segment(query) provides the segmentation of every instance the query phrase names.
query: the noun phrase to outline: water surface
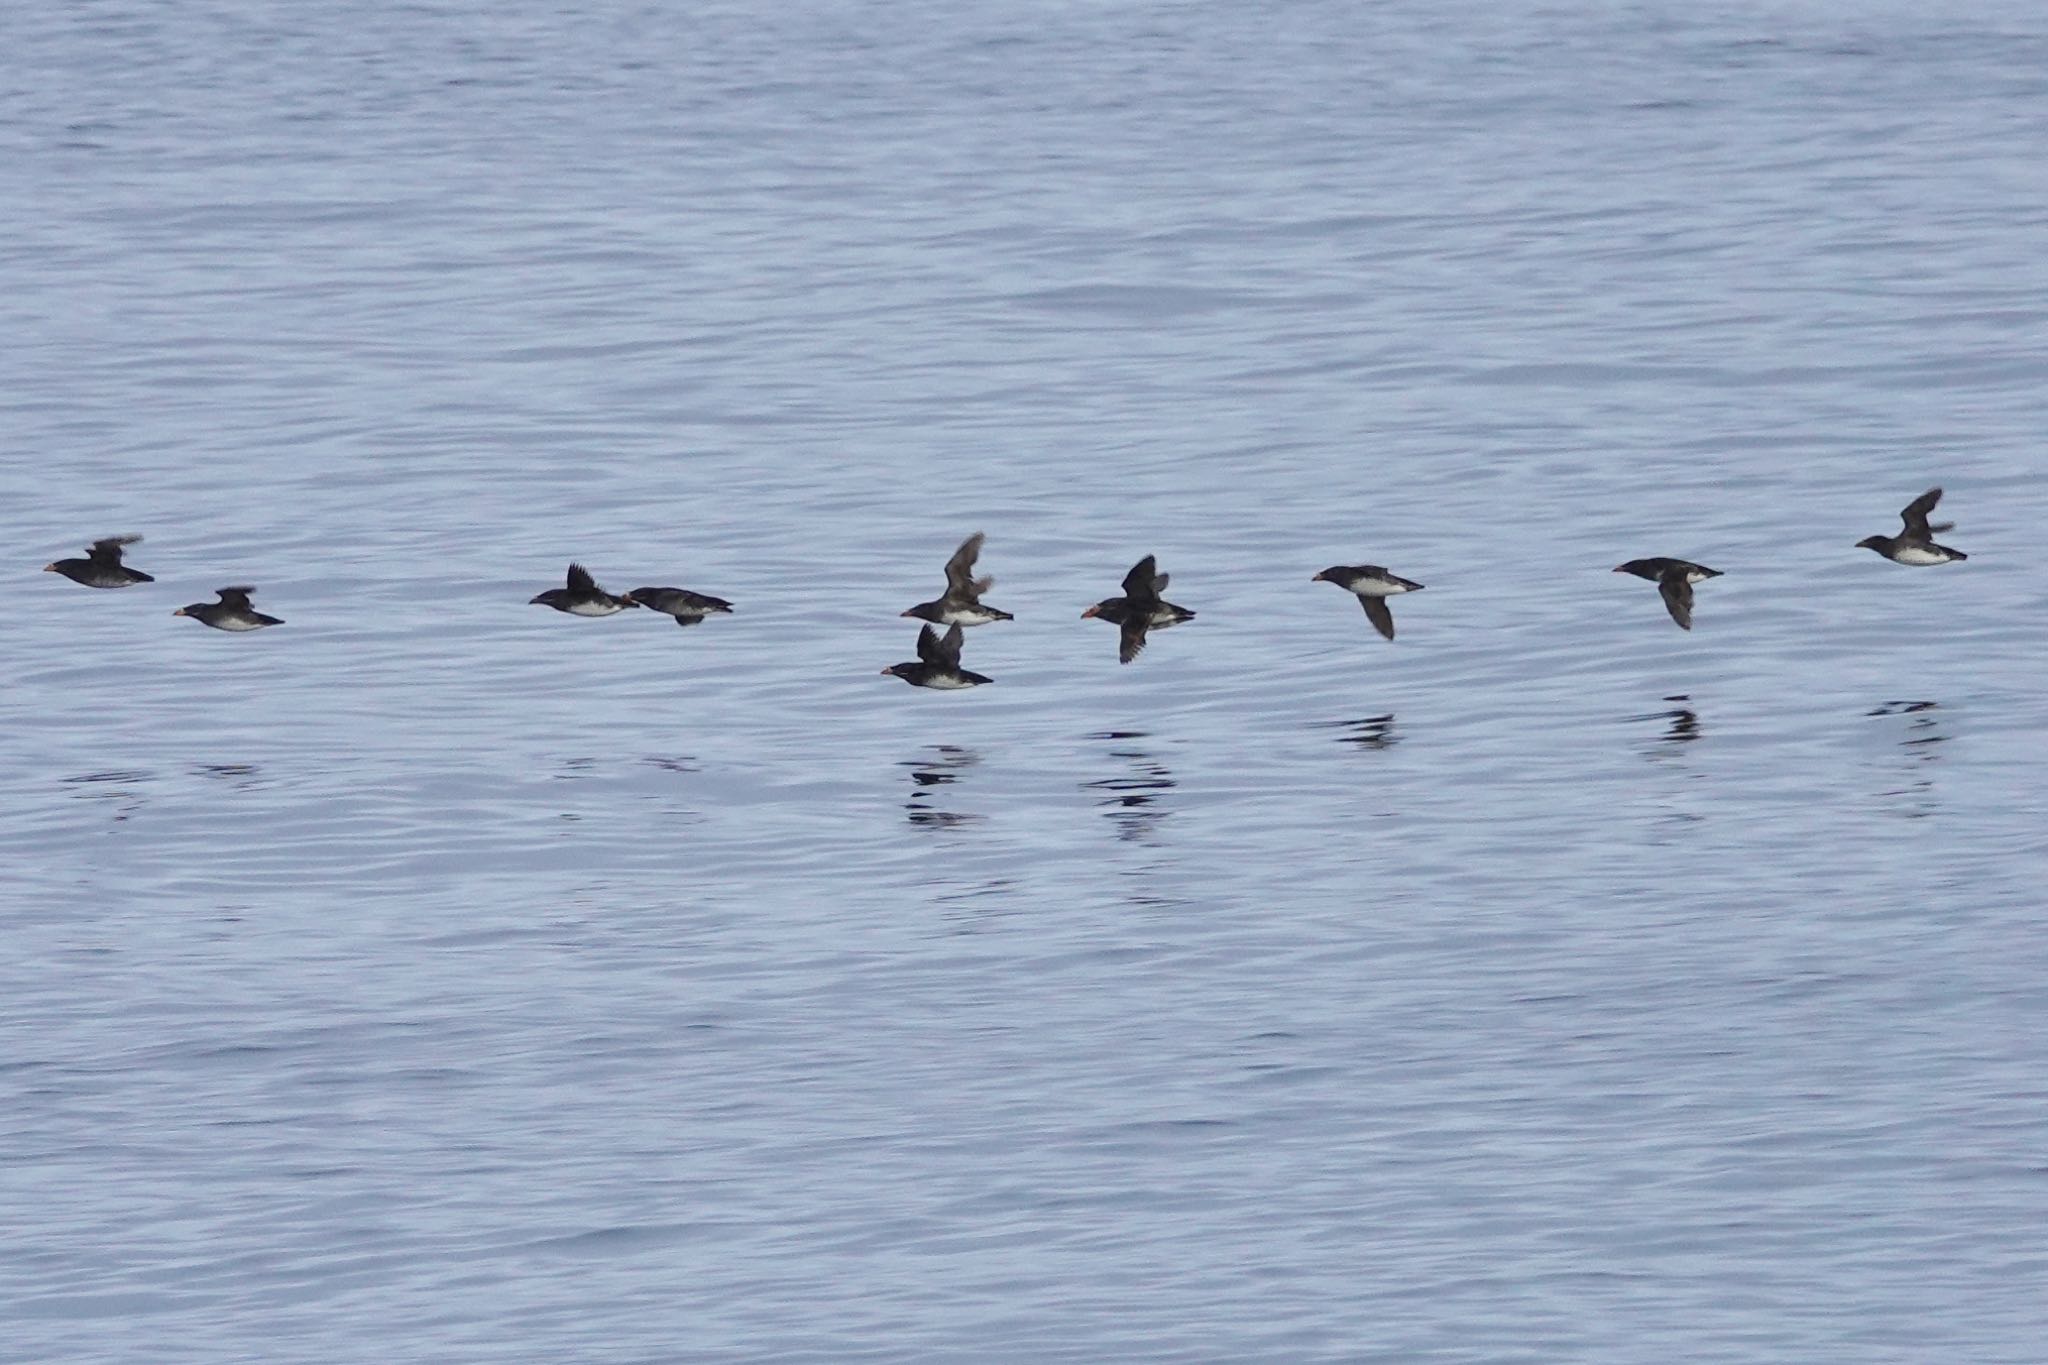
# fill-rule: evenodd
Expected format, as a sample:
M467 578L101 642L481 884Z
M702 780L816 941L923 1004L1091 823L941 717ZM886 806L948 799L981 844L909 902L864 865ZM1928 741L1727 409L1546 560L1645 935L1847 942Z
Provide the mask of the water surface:
M20 1360L2031 1360L2040 1356L2044 1013L2043 585L2048 28L2030 6L1636 6L1055 3L625 7L448 4L61 6L10 19L0 121L16 227L0 244L0 528L16 577L1 668L0 1293ZM933 695L885 678L955 543L978 528L1011 623L970 632L966 662L997 685ZM733 598L737 612L684 633L648 613L584 622L525 605L578 557L612 589L669 582ZM1119 668L1113 630L1078 616L1150 552L1197 616ZM1850 547L1936 482L1968 564L1908 571ZM1419 579L1390 646L1316 570L1356 561ZM119 531L157 584L94 594L34 569ZM1689 635L1616 563L1647 554L1711 563ZM238 581L287 627L229 637L168 614Z

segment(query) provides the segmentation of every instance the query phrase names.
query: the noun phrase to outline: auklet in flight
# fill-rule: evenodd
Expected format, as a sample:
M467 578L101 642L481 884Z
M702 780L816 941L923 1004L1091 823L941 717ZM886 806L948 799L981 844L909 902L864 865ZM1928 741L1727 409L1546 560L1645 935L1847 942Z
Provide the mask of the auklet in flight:
M1357 566L1333 566L1318 573L1311 581L1331 582L1357 596L1369 620L1384 638L1391 641L1395 636L1395 628L1387 597L1421 589L1424 585L1399 577L1381 566L1361 565Z
M90 545L85 558L62 559L45 566L44 571L58 573L73 581L89 587L107 589L124 587L139 583L155 581L153 576L122 564L123 547L143 540L138 534L101 538Z
M1942 497L1943 490L1936 486L1913 500L1901 512L1903 528L1899 536L1872 535L1858 542L1857 548L1868 548L1896 563L1912 566L1925 566L1965 560L1969 557L1963 552L1934 543L1932 534L1953 529L1954 522L1930 524L1929 515Z
M1121 631L1119 657L1121 663L1128 664L1143 650L1149 629L1167 627L1192 619L1195 613L1163 600L1161 595L1169 584L1169 575L1156 572L1155 557L1149 554L1137 563L1123 579L1123 596L1103 600L1082 613L1082 619L1097 618L1119 625Z
M951 625L942 639L928 624L921 627L917 643L918 661L897 664L881 670L882 676L896 676L915 686L944 690L958 690L992 682L992 678L961 668L962 627L958 624Z
M1690 630L1694 597L1693 585L1715 576L1721 576L1721 572L1692 562L1664 557L1654 557L1629 561L1613 570L1618 573L1627 573L1657 583L1660 594L1673 620L1682 628Z
M281 619L256 611L249 598L255 590L253 586L242 585L224 587L217 590L219 602L192 604L174 611L173 615L193 618L208 626L225 631L244 632L284 624Z
M901 613L902 617L915 618L941 625L971 626L1014 619L1013 614L982 604L979 596L994 585L993 577L973 578L973 569L985 539L984 533L976 532L963 541L945 566L946 592L937 599L919 604Z
M567 569L566 587L547 590L530 599L529 604L545 605L562 612L588 617L608 616L637 605L632 596L616 596L601 589L581 564L571 563Z
M675 587L639 587L625 595L633 603L673 617L678 626L687 627L697 624L710 614L731 612L732 604L724 599Z

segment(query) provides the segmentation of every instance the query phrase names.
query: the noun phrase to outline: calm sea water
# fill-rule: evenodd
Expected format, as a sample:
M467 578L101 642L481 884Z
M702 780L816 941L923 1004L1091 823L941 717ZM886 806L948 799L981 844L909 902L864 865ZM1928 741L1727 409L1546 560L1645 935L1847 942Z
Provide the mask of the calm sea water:
M11 229L0 239L0 530L12 576L0 690L0 1302L10 1360L860 1360L2013 1361L2048 1359L2048 1007L2044 433L2048 433L2048 23L2034 5L1310 3L263 4L21 6L4 21L0 121ZM1012 623L971 632L966 660L996 686L935 695L884 678L955 542L979 528ZM684 633L648 613L581 621L525 605L579 557L612 589L671 582L733 598L736 614ZM1197 618L1119 668L1113 630L1078 616L1151 551ZM1937 482L1968 564L1908 571L1851 546ZM1315 570L1364 560L1423 581L1389 646ZM1689 636L1615 563L1647 554L1713 564ZM36 568L121 531L155 585L94 594ZM244 580L286 628L229 637L169 614Z

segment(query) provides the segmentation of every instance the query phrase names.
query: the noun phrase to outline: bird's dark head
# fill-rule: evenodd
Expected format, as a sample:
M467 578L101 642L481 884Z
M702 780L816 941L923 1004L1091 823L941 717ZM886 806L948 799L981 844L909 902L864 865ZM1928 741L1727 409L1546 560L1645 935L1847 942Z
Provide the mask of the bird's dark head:
M1882 554L1886 551L1888 542L1886 537L1874 535L1865 538L1856 544L1856 548L1866 548Z
M880 676L893 676L902 677L907 675L907 671L913 669L916 665L907 663L900 663L880 669Z
M1639 576L1655 576L1646 572L1647 561L1638 559L1630 561L1616 567L1611 571L1617 573L1627 573Z
M529 599L529 605L552 605L552 597L558 590L548 590Z
M932 604L920 604L900 613L900 617L905 618L918 619L936 622L938 614Z
M1313 582L1332 581L1330 578L1330 570L1326 569L1315 574L1311 580Z
M1100 613L1103 605L1099 603L1085 610L1081 615L1081 619L1089 619L1097 617Z
M194 607L188 606L174 610L171 614L175 617L182 617L190 615Z

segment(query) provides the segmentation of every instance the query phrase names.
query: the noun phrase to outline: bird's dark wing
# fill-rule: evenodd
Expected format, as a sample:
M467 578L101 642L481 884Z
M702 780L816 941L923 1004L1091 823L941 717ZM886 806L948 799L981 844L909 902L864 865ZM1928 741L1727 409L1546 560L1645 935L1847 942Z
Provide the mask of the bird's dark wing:
M1665 573L1658 581L1660 594L1673 620L1682 628L1690 630L1694 597L1693 586L1687 581L1683 569Z
M223 587L217 590L221 605L249 609L251 605L250 596L255 590L254 586L242 585Z
M1905 535L1910 538L1924 539L1931 535L1928 517L1943 495L1943 488L1935 487L1924 493L1907 505L1901 512Z
M1141 613L1128 616L1120 625L1119 663L1129 664L1145 647L1149 625L1148 617Z
M917 653L920 660L926 664L939 665L943 663L943 646L939 637L928 623L921 628L917 643Z
M1149 600L1157 596L1158 590L1155 557L1148 554L1130 570L1122 581L1122 588L1126 597L1135 601Z
M976 532L963 541L945 566L948 596L970 597L979 590L972 580L972 571L985 539L984 533Z
M566 580L567 588L571 593L580 594L595 593L599 591L590 573L579 563L571 563L568 568Z
M953 670L958 670L963 640L963 633L961 625L953 624L938 643L939 657L933 661Z
M143 538L138 535L123 535L98 539L88 547L88 557L97 562L119 565L121 559L122 546L140 542Z
M1391 641L1395 634L1394 624L1389 606L1384 598L1371 596L1360 596L1359 600L1367 617L1382 636Z

